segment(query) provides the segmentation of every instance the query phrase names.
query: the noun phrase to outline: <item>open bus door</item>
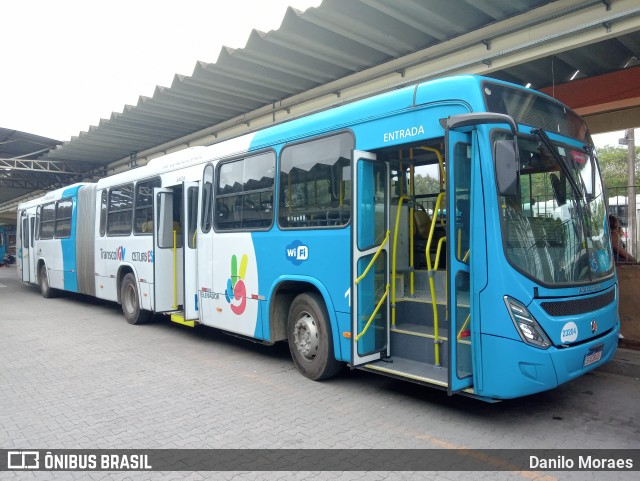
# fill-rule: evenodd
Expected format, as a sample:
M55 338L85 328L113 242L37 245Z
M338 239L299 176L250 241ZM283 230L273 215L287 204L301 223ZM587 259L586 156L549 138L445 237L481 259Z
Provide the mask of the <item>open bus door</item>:
M184 320L197 320L199 316L198 281L197 262L198 264L197 246L198 194L199 190L197 182L191 182L183 181L183 194L184 198L182 215L183 223L183 264Z
M154 188L154 233L153 237L154 245L154 312L161 312L177 311L182 304L182 243L183 239L182 228L174 214L174 203L180 204L179 193L169 188Z
M377 161L374 154L355 150L353 154L352 199L352 250L351 307L352 317L351 336L352 348L351 363L352 367L389 357L390 334L389 275L389 242L388 219L389 204L388 187L388 164Z
M28 214L29 220L29 248L30 252L29 261L29 275L31 282L35 282L37 278L36 270L37 268L37 258L35 254L35 241L37 224L36 220L37 218L35 209Z
M447 250L448 296L447 304L449 312L448 393L451 394L473 386L472 359L472 344L478 335L474 328L471 305L472 297L470 267L471 222L472 216L471 177L473 152L472 134L447 130L447 198L446 209L449 246Z
M21 217L21 224L20 228L21 244L20 257L22 273L21 274L21 280L24 282L30 282L30 258L33 257L30 240L31 240L29 217L28 216L27 211L23 211Z

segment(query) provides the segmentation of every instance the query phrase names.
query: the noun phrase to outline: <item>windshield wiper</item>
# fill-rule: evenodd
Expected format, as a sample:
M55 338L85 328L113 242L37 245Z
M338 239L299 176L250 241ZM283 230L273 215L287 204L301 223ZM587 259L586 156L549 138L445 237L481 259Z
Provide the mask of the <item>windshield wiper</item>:
M591 231L590 219L585 216L583 200L586 200L574 177L570 171L566 161L557 151L555 147L544 130L540 129L532 129L531 133L539 139L542 144L546 147L560 166L566 177L574 192L574 204L577 210L579 226L583 236L583 246L589 254L589 249L587 239L589 239Z
M583 199L583 192L576 181L568 166L566 161L557 151L555 147L544 130L540 129L532 129L531 133L538 138L541 142L553 156L556 161L560 166L571 186L578 198Z

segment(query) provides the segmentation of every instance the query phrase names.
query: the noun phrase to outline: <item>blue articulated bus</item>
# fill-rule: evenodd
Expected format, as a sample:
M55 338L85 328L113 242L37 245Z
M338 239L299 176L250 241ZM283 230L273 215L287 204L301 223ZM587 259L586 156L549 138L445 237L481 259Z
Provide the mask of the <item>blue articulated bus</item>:
M608 361L616 351L619 328L617 283L609 237L602 183L593 144L584 121L566 106L543 94L496 80L472 76L458 76L425 82L333 108L206 147L195 147L154 159L145 166L105 178L94 184L78 184L21 205L18 212L19 272L24 281L39 284L45 297L62 290L81 292L120 303L128 323L141 325L155 312L187 326L205 325L265 343L288 342L294 363L302 374L313 380L330 378L346 365L487 400L513 398L554 388Z

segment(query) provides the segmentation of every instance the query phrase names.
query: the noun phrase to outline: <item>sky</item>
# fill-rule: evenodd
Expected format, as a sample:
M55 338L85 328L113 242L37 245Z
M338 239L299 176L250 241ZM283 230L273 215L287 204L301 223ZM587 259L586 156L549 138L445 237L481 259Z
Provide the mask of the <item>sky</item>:
M619 139L625 138L625 131L614 131L614 132L592 135L596 148L600 148L609 145L615 147L625 147L619 144ZM640 129L634 129L634 137L636 145L640 145Z
M64 141L99 123L101 118L110 118L112 112L122 112L126 104L136 105L140 96L152 96L157 85L169 87L175 74L191 75L198 60L216 63L221 47L243 48L253 28L267 32L279 27L289 5L302 11L320 5L321 0L113 0L106 2L82 0L22 0L2 2L3 55L0 74L0 127L22 131ZM596 146L617 145L622 132L593 136Z
M87 0L21 0L2 2L2 35L3 49L0 76L0 127L22 131L64 141L98 123L101 118L109 118L112 112L121 112L126 104L136 105L139 96L152 96L157 85L169 87L175 74L191 75L198 60L215 63L222 47L243 48L253 28L266 32L279 28L288 6L303 10L320 5L321 0L113 0L99 2Z

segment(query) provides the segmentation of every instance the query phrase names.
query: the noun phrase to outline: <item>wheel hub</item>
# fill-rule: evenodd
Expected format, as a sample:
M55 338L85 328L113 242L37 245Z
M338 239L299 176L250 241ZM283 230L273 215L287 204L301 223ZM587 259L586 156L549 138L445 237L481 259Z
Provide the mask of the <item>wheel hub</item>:
M123 303L125 307L128 312L133 312L135 303L135 293L133 289L133 286L128 286L125 292Z
M317 355L319 339L318 338L318 332L316 320L308 313L304 312L297 321L294 328L294 339L297 350L306 360L313 361Z

